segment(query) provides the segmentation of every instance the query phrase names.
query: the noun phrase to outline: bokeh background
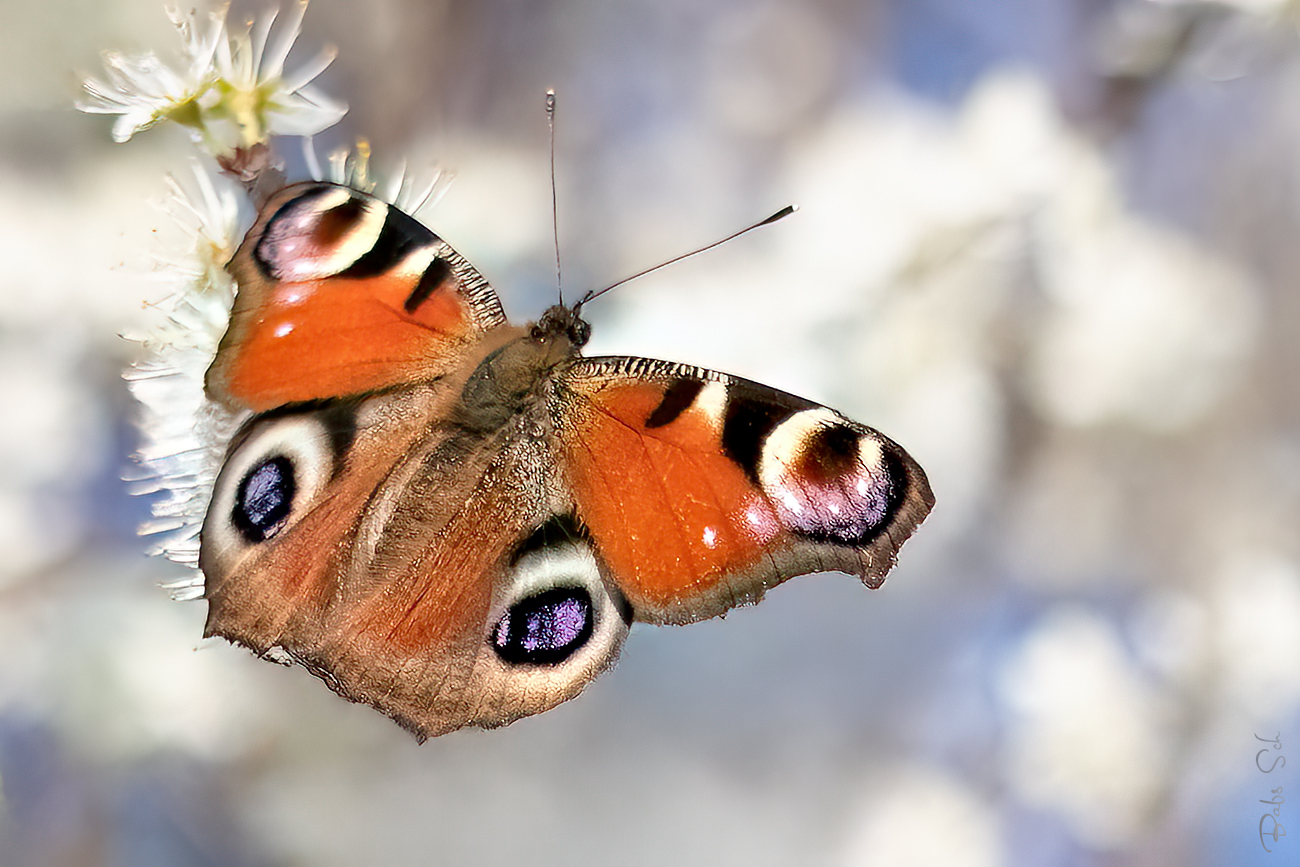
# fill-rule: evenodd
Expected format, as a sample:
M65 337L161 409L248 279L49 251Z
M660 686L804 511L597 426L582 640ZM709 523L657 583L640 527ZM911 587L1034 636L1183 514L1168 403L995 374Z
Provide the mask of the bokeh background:
M145 329L164 290L149 269L168 242L164 173L187 174L190 148L181 132L161 128L114 146L106 120L73 111L80 74L100 72L100 49L169 51L177 39L157 0L5 0L0 3L0 784L0 864L29 865L682 864L996 867L1000 865L1275 865L1300 863L1300 833L1261 843L1258 827L1274 788L1300 792L1300 13L1288 0L584 0L314 0L290 68L330 42L341 54L319 83L352 107L342 124L317 138L322 151L368 138L379 173L405 159L416 174L440 165L457 179L423 218L485 272L517 319L535 316L554 298L544 89L560 91L557 161L560 235L569 292L605 284L797 201L798 216L622 289L592 307L593 351L661 356L745 375L838 407L900 440L929 471L939 504L881 592L839 574L797 579L722 620L681 628L634 628L621 663L574 702L498 731L463 731L421 745L375 712L342 702L305 672L271 665L220 643L199 643L204 603L173 603L157 584L184 576L134 535L150 506L120 483L139 440L122 371L140 351L118 334ZM1279 823L1300 826L1298 801L1281 805Z

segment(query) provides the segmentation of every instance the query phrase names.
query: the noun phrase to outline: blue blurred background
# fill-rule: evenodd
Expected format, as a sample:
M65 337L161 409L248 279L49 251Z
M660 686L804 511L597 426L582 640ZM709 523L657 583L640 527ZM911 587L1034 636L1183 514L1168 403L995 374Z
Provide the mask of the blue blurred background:
M939 504L881 591L839 574L797 579L725 619L683 628L634 628L620 664L575 701L497 732L463 731L420 745L380 715L336 698L305 672L271 665L221 643L200 643L204 603L173 603L157 583L185 576L134 535L150 508L119 481L139 440L121 372L140 352L118 333L143 331L164 290L149 271L167 244L164 173L188 174L189 142L162 128L114 146L107 121L73 111L80 75L99 72L101 49L167 51L177 39L157 0L54 0L0 5L0 488L0 864L17 865L813 864L906 867L1300 864L1300 834L1261 843L1258 827L1274 787L1300 792L1300 558L1300 5L1289 0L654 0L313 1L294 61L331 42L341 53L319 84L352 106L343 122L316 139L322 152L367 137L377 168L452 169L456 181L422 217L486 273L517 320L536 316L554 297L544 90L557 88L559 229L569 292L606 284L797 201L796 217L623 288L592 307L593 352L665 357L748 376L835 406L901 441L929 471ZM1280 807L1281 825L1300 824L1300 802Z

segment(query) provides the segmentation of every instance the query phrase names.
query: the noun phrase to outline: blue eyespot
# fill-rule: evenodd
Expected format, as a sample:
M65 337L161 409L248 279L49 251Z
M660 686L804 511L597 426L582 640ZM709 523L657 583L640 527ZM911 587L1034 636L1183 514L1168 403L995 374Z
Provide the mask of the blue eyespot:
M497 654L508 664L553 665L564 661L586 644L593 634L594 615L591 597L584 588L560 587L550 589L516 603L503 616L494 629L492 639Z
M244 477L238 486L232 519L235 526L249 543L259 543L275 535L290 514L296 490L296 485L293 464L287 456L279 455L263 461L252 468Z

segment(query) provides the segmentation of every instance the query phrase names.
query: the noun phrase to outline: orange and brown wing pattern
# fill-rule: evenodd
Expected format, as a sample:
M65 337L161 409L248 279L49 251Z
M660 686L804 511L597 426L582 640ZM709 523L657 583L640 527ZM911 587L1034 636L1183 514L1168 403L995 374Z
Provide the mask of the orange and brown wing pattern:
M347 395L436 378L451 369L482 334L504 323L504 315L492 287L459 254L415 219L377 199L343 186L315 182L289 186L270 199L229 265L238 287L229 327L206 379L209 393L222 403L259 412L290 403Z
M205 634L224 637L262 654L281 652L310 669L345 698L374 705L422 738L469 725L495 726L547 709L577 694L616 657L629 627L622 598L606 582L590 541L552 501L553 468L544 442L488 436L440 423L456 393L441 383L351 400L300 405L251 418L233 444L204 526L201 559L209 608Z
M898 549L927 515L934 501L925 474L902 448L879 433L812 402L749 381L678 364L630 358L595 358L576 361L560 378L559 451L579 516L638 619L653 622L686 622L710 617L760 596L768 588L798 574L842 569L877 587L893 565Z

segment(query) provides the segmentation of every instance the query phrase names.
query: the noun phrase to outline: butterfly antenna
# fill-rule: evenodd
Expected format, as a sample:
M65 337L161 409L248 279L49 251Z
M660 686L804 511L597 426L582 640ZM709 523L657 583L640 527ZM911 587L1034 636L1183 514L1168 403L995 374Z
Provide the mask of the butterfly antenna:
M559 242L558 237L558 214L555 157L555 119L556 99L555 90L549 89L546 95L546 109L550 141L550 175L552 198L552 210L553 238L555 253L557 289L559 304L563 307L562 277Z
M597 291L589 291L575 306L575 311L587 303L619 286L685 259L712 249L760 227L771 224L792 214L798 209L796 205L788 205L770 216L716 241L672 258L622 279Z

